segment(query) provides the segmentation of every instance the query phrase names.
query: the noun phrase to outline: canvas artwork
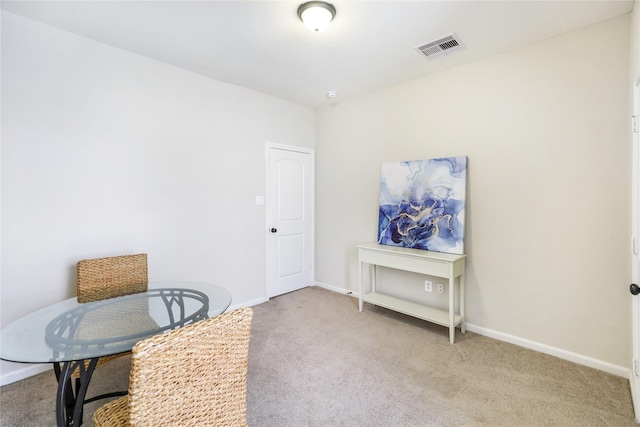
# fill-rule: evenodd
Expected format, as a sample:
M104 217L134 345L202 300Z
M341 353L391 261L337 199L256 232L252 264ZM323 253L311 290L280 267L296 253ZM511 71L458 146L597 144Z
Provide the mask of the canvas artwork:
M457 254L464 254L463 242L466 193L466 180L467 160L466 156L443 158L382 164L378 236L378 243L382 244Z

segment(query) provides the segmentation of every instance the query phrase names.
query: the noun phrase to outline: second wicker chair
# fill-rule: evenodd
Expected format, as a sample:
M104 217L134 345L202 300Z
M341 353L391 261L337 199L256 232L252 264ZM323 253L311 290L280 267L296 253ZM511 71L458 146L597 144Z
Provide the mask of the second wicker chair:
M148 277L147 254L140 254L81 260L77 264L77 288L78 302L82 303L147 291Z
M246 426L246 395L248 352L253 309L244 307L161 335L157 335L137 343L133 349L128 396L109 402L98 409L92 418L96 427L132 426L137 427L161 427Z
M137 293L146 292L148 288L148 274L147 253L128 255L82 260L77 262L77 297L79 303L83 303ZM128 353L99 358L97 367L111 360Z

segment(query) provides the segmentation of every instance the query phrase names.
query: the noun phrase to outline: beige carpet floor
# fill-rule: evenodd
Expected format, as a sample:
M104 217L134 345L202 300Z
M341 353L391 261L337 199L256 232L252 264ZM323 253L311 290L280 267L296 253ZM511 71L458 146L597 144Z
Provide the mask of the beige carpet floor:
M458 334L454 345L448 343L448 329L366 304L364 313L357 312L357 299L314 287L281 296L255 307L250 346L247 406L248 424L253 426L635 426L628 380L472 333ZM55 382L53 373L46 373L0 388L0 423L2 427L55 426ZM88 395L127 387L128 358L121 358L98 369L92 380ZM90 415L101 402L85 406L85 426L93 426Z

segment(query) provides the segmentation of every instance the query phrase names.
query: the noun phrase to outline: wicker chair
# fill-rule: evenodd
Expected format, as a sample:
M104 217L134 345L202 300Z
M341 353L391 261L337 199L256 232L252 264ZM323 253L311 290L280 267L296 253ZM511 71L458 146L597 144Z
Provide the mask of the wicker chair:
M77 263L77 298L79 303L83 303L147 291L148 279L147 254L136 254L103 258L82 260ZM126 391L119 391L100 395L84 400L84 404L97 400L110 397L126 395ZM127 352L99 358L96 367L104 364L114 359L131 353ZM75 389L80 390L80 369L76 369L71 375L76 384ZM155 323L142 309L140 321L151 325ZM55 365L54 370L59 380L60 374L60 365ZM90 361L86 360L84 364L84 369L88 369ZM82 334L82 330L78 330L78 334ZM99 313L89 313L94 315Z
M133 349L128 396L110 402L97 409L93 416L95 427L108 427L123 426L146 427L246 426L246 392L248 353L252 314L252 308L243 308L160 335L139 341Z
M137 293L146 292L148 288L148 273L147 254L128 255L82 260L77 263L77 297L79 303L83 303ZM102 357L98 360L97 367L115 358L131 353L124 353ZM77 378L77 371L72 375Z
M77 288L78 302L82 303L147 291L148 277L147 254L136 254L103 258L82 260L77 263Z

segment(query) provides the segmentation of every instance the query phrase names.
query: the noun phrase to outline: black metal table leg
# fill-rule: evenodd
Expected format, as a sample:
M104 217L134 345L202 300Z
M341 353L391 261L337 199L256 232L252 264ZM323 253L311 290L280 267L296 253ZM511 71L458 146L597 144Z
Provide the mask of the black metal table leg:
M61 369L59 364L54 364L54 369L58 382L56 401L56 417L57 427L79 427L82 423L84 400L90 379L98 359L96 358L90 360L88 366L85 366L84 360L63 362ZM77 382L75 392L71 376L77 368L79 371L79 379Z
M57 363L54 368L58 381L58 385L56 399L56 423L57 427L63 427L72 426L72 410L75 405L75 398L70 376L71 374L71 366L72 362L64 362L61 369Z

